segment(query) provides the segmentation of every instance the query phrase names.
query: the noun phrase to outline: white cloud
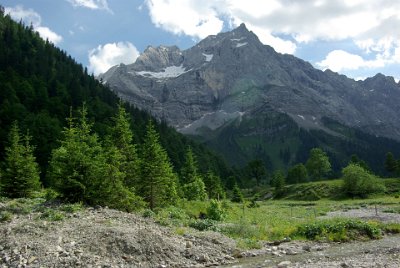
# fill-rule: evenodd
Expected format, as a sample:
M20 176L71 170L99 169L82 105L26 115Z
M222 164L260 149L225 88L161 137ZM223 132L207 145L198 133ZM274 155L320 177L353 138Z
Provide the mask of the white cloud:
M113 11L109 8L107 0L66 0L74 6L72 7L82 7L91 9L95 10L97 9L101 10L105 10L111 13L113 13Z
M5 7L5 13L10 15L16 22L22 20L27 26L32 25L35 31L37 31L43 39L47 39L56 45L62 41L62 36L57 34L47 27L41 26L41 16L36 12L32 9L24 9L24 6L18 5L14 7Z
M223 26L223 20L219 18L217 13L213 6L213 1L181 0L170 1L166 0L148 0L146 3L149 10L152 21L156 26L162 28L175 34L185 34L197 38L203 38L211 34L217 33L221 31Z
M346 70L354 70L362 68L374 68L383 67L385 64L384 60L380 59L370 60L364 60L361 56L349 53L345 51L341 50L335 50L331 51L323 61L317 63L317 65L323 69L329 69L336 72L340 72Z
M151 19L156 26L176 34L183 34L197 38L202 38L211 34L216 34L222 30L224 22L228 26L236 27L243 21L250 30L255 32L263 43L273 46L277 51L285 53L293 53L300 44L319 40L330 41L344 40L352 42L357 45L366 52L377 54L377 58L384 58L388 60L393 58L395 49L400 47L400 32L392 29L400 29L400 1L384 0L356 0L348 1L306 0L299 1L287 0L204 0L200 1L194 0L145 0ZM281 36L288 36L291 38L285 38Z
M115 43L109 43L104 45L100 45L96 48L89 51L89 71L93 72L96 75L106 72L111 67L121 63L128 64L133 63L139 55L139 53L135 46L129 42L119 42Z
M55 44L57 44L61 42L62 41L62 37L49 29L50 28L46 27L39 26L34 29L39 33L42 38L47 39Z

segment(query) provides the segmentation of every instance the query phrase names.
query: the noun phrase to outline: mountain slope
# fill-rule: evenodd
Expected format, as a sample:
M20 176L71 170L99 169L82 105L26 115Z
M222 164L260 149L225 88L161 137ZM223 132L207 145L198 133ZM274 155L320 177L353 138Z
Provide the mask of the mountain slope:
M400 141L400 85L391 78L379 74L364 81L356 81L328 70L323 72L314 68L308 63L293 56L276 53L271 47L262 44L243 24L235 30L206 38L191 48L181 51L176 47L148 47L133 64L115 66L101 76L103 83L107 83L113 90L139 108L148 111L185 134L199 136L201 140L206 141L224 153L234 163L243 163L242 159L256 156L255 152L245 153L250 148L265 143L246 141L234 148L233 144L224 146L233 132L252 121L264 114L286 115L284 125L296 125L305 130L321 131L326 136L349 140L358 138L351 135L347 136L336 129L327 127L325 119L329 119L346 128L359 130L373 136L388 138ZM276 158L271 151L282 150L286 146L292 149L290 161L295 161L298 148L304 143L299 140L298 134L293 134L293 141L286 141L284 147L274 144L275 148L265 148L269 157ZM267 139L274 135L264 129L264 135L260 132L256 139ZM314 139L314 144L330 147L326 142L319 142ZM242 129L242 136L249 136L252 131L246 132ZM274 161L276 167L282 166L283 161Z
M101 136L106 135L111 123L111 117L115 115L119 98L105 86L100 83L92 76L88 75L87 70L64 52L60 50L50 43L41 39L32 29L12 21L9 16L0 16L0 158L1 162L4 157L4 149L7 145L7 134L13 121L17 120L24 133L27 129L33 137L32 143L36 146L35 154L44 174L51 150L57 146L61 136L61 130L66 124L66 119L69 115L71 106L74 110L80 107L86 101L90 120L94 122L94 130ZM209 150L198 144L191 141L164 123L155 125L161 136L161 142L167 151L177 172L183 164L186 147L190 145L198 158L200 169L205 172L210 169L220 174L226 173L228 169L222 160ZM145 126L151 118L148 113L127 106L131 116L135 142L140 144L145 134Z

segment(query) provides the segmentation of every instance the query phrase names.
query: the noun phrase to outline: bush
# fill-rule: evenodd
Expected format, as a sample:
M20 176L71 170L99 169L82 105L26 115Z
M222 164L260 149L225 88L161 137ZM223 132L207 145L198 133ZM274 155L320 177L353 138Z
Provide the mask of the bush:
M7 211L0 211L0 222L4 222L11 221L13 216L13 214Z
M304 237L311 240L317 240L340 241L346 241L353 240L365 237L372 239L377 239L381 237L382 233L381 229L375 225L370 223L357 220L340 220L338 221L328 221L316 222L312 224L307 224L299 226L295 232L294 232L293 236L297 236Z
M357 196L362 197L366 197L371 194L385 192L385 187L382 182L375 176L367 171L363 168L355 164L350 164L343 169L343 189L345 193L352 197Z
M75 203L73 204L65 204L60 207L60 210L68 213L73 213L83 210L83 206L82 203Z
M210 230L214 231L218 231L218 226L217 228L216 223L214 220L208 219L200 220L193 220L189 222L189 226L200 231Z
M207 218L212 220L219 221L223 220L225 217L225 211L222 206L221 202L216 200L212 199L207 209L207 213L206 211Z
M46 208L40 217L40 219L46 219L50 221L62 221L64 218L64 214L62 212L55 210Z

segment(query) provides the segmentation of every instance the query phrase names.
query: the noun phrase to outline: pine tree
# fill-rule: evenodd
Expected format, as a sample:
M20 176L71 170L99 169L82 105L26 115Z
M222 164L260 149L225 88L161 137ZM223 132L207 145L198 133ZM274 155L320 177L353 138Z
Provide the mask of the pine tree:
M48 180L53 187L60 192L67 201L75 202L82 201L91 203L93 194L93 189L96 182L102 174L103 153L102 148L98 140L97 135L91 133L91 126L87 121L87 112L85 106L82 107L78 124L76 124L71 111L68 120L68 125L63 132L64 138L61 142L61 146L53 151L49 165L48 175Z
M242 193L238 185L236 184L235 183L233 190L231 201L233 202L242 203L244 202L244 198Z
M141 200L125 187L124 182L125 174L120 164L123 157L119 150L114 146L110 146L103 148L96 134L91 132L91 124L87 121L85 104L80 112L80 117L78 123L75 123L71 114L68 120L69 127L64 130L64 140L61 141L61 146L53 151L48 173L49 180L54 188L59 191L66 200L72 202L82 201L92 205L101 205L123 210L131 211L141 206Z
M27 134L21 138L18 125L16 122L12 126L9 135L9 147L6 148L5 168L2 179L2 190L6 196L14 198L23 197L31 197L34 192L40 190L40 185L39 168L33 153L34 147L30 143L31 137Z
M218 199L216 200L224 199L226 195L222 185L220 177L216 175L211 171L208 171L206 175L204 177L204 183L205 183L208 196L211 199Z
M204 181L198 173L197 168L197 163L192 151L191 147L189 147L186 152L185 157L185 161L181 170L181 183L183 187L184 196L189 200L205 200L207 197Z
M393 153L389 152L386 155L385 164L385 168L388 172L392 173L395 172L398 167L397 166L398 163L394 157Z
M137 186L138 192L149 205L150 209L170 204L174 204L178 197L177 192L177 177L174 173L170 161L166 152L159 142L159 135L155 130L152 121L150 120L147 126L147 130L142 150L141 159L141 180Z
M114 124L111 130L111 136L110 138L112 143L119 151L121 155L120 163L121 171L125 173L124 184L129 188L133 188L135 184L139 179L139 172L140 161L137 152L136 147L133 143L133 135L130 124L128 115L125 110L121 103L119 103L117 115L113 118Z

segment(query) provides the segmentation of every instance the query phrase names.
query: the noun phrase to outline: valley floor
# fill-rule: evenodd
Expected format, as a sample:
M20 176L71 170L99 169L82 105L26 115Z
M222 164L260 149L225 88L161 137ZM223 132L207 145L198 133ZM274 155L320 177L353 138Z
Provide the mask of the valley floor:
M389 235L377 240L342 243L328 243L305 241L265 242L259 249L245 250L237 249L235 241L219 233L208 231L202 232L189 228L180 233L179 228L165 227L155 223L152 219L105 208L83 208L76 211L63 212L63 218L58 215L59 207L53 210L46 207L27 210L20 203L11 200L0 203L0 211L13 209L14 213L10 219L0 222L0 267L204 267L211 266L244 267L400 267L400 235ZM400 222L400 214L393 214L378 211L378 217L373 207L329 212L324 217L356 217L366 219L377 219L387 222Z

